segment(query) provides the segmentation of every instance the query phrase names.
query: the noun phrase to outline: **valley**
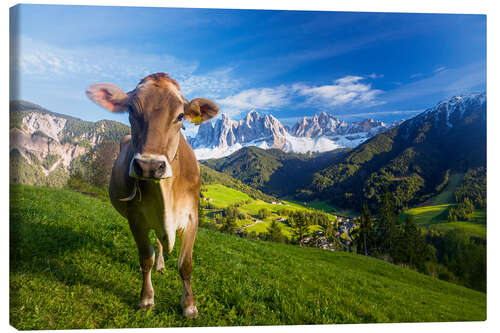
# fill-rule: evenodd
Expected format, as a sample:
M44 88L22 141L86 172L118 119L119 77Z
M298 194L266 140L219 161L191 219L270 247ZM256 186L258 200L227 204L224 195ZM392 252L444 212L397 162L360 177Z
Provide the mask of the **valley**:
M292 202L284 200L280 200L269 202L252 198L246 194L219 184L203 185L202 192L201 204L204 208L205 218L201 221L202 225L214 221L213 225L218 229L222 227L217 218L217 214L222 214L224 209L234 205L243 215L235 221L237 229L235 233L255 233L256 236L263 235L267 232L270 225L273 220L277 220L282 233L291 241L292 239L292 226L288 223L285 211L298 211L309 212L320 211L324 213L328 220L336 225L337 217L331 213L331 207L326 204L321 202L303 203ZM319 225L313 225L309 226L309 233L317 231L324 233L324 229ZM267 216L261 216L262 209L268 212Z

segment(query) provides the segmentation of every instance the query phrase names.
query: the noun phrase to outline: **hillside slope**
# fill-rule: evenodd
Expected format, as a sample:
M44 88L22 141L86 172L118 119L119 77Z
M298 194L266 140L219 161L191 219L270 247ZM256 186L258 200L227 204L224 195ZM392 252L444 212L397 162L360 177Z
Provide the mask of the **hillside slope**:
M377 202L386 185L395 195L397 207L409 206L423 201L436 194L436 189L448 172L455 173L464 172L468 169L486 165L486 95L483 93L458 96L442 102L413 118L404 122L400 125L376 136L362 144L350 152L338 163L332 165L316 173L309 189L316 197L330 200L335 203L346 207L359 208L362 202L367 201L373 204Z
M266 150L256 147L246 147L241 149L229 156L220 159L204 160L199 162L211 168L229 175L241 181L266 193L279 196L291 195L295 195L296 191L308 186L312 180L312 175L316 172L340 160L350 149L336 149L336 150L314 155L297 154L284 152L278 149L270 149Z
M247 194L252 197L258 199L268 202L277 201L278 199L270 195L268 195L255 188L251 187L232 177L227 174L219 172L210 168L203 164L199 164L200 169L201 181L203 186L215 184L223 185L240 191Z
M50 111L38 105L24 101L10 101L10 122L9 126L10 146L10 182L34 185L47 185L61 188L67 181L71 173L75 171L80 161L93 150L106 143L113 142L116 146L125 135L130 133L130 128L122 123L108 120L102 120L94 123Z
M53 329L244 325L440 321L486 320L486 294L448 283L375 259L354 254L334 252L275 243L248 240L203 229L199 230L194 252L193 288L201 316L195 321L187 321L182 317L179 301L183 286L175 270L178 246L166 260L166 274L153 273L157 310L146 312L136 310L141 283L136 248L126 220L117 214L109 204L88 196L69 191L37 187L15 185L11 187L10 205L10 324L19 329Z

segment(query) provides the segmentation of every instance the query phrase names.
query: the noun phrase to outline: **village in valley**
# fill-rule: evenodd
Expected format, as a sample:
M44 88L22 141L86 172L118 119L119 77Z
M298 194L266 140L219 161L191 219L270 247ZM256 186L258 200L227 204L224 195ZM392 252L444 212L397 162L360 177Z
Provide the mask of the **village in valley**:
M205 226L209 225L222 231L227 231L241 237L264 240L269 240L269 229L272 223L277 223L286 243L295 241L301 246L314 247L331 251L347 251L352 252L352 247L359 225L357 216L350 212L350 216L344 216L337 213L333 208L322 203L322 209L315 208L311 203L294 201L280 200L266 202L249 198L244 201L223 202L221 195L225 191L234 191L218 184L216 191L209 185L202 190L200 203L205 217L203 224ZM308 213L319 214L327 218L327 222L319 224L308 224L306 231L297 238L297 223L290 219L290 211L302 211L306 220L308 219ZM233 221L235 225L234 229L227 228L227 224ZM238 196L232 196L237 201ZM244 192L239 194L245 196Z

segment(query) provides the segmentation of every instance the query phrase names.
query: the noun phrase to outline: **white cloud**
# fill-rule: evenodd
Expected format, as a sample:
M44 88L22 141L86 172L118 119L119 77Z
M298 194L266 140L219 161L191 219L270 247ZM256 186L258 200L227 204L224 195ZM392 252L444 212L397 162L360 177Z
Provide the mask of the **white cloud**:
M388 103L397 103L403 101L407 101L416 100L426 96L441 95L441 98L446 98L458 94L474 91L478 89L483 90L486 83L486 63L482 62L478 62L459 68L450 68L436 72L431 76L420 79L401 86L395 89L388 91L384 94L384 100Z
M153 54L131 53L127 50L114 48L96 47L81 49L69 49L58 47L34 40L22 35L18 40L18 45L13 46L19 49L16 66L22 75L48 79L90 76L101 79L106 79L119 81L132 79L137 81L144 76L156 72L163 71L168 72L174 77L184 77L194 72L198 66L198 63L182 61L168 54Z
M374 79L383 78L384 76L383 74L379 74L373 73L366 76L368 78Z
M241 80L234 78L232 68L223 68L200 75L198 74L193 74L183 79L178 80L185 98L190 98L203 97L216 99L232 93L241 86Z
M294 107L313 106L320 109L336 106L348 107L352 106L363 107L369 107L385 103L377 98L384 91L376 89L372 89L371 84L361 82L365 77L349 75L344 77L334 80L332 85L313 86L302 83L298 83L291 85L282 85L272 88L257 88L244 90L234 95L224 98L216 100L221 107L222 112L232 117L236 117L242 113L252 109L261 110L269 110L275 108L280 108L294 104Z
M244 90L234 95L221 99L217 100L223 110L223 112L233 117L239 115L241 112L253 109L264 110L286 106L290 103L289 97L290 93L290 88L284 85L273 88L257 88Z
M16 62L12 67L13 74L20 79L21 86L26 83L34 80L43 86L63 86L76 91L79 98L84 98L83 89L88 85L95 82L108 82L115 83L127 91L133 89L140 79L155 72L165 72L178 81L182 91L188 99L199 97L216 98L230 94L240 87L240 80L236 78L231 68L221 68L201 74L197 72L198 63L193 61L185 61L168 54L144 54L140 52L131 52L125 49L100 47L88 47L80 49L63 48L37 41L25 36L20 36L14 46L12 60Z
M347 118L371 117L375 117L395 115L415 115L423 112L425 110L396 110L394 111L381 111L369 112L361 113L343 114L342 117Z
M384 103L376 98L383 92L382 90L372 89L371 84L360 82L365 78L358 76L347 76L336 80L330 85L316 86L294 85L298 95L306 97L306 103L314 105L318 107L326 107L354 105L371 106L383 104Z
M411 75L410 74L410 78L415 78L420 77L424 75L423 73L416 73Z
M433 71L437 73L438 72L440 72L446 69L446 67L442 66L441 66L437 68Z

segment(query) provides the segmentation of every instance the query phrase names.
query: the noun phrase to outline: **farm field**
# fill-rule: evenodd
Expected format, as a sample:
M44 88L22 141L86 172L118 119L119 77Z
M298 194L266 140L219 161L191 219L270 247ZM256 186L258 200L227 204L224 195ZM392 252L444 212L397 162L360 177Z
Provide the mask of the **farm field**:
M464 177L464 173L458 173L450 175L448 184L447 185L443 190L443 191L433 198L432 203L435 205L439 205L448 203L453 202L453 196L456 189L463 181Z
M173 253L166 258L166 272L162 274L154 272L152 278L155 289L156 307L154 311L137 310L141 281L136 247L127 222L107 202L71 191L37 187L12 185L10 199L10 322L15 328L24 330L53 329L200 326L220 326L392 322L475 321L486 319L486 294L430 277L380 260L351 253L326 251L270 242L255 241L200 228L194 250L193 288L201 316L192 322L183 318L179 302L182 290L182 283L176 270L178 241Z
M406 215L410 215L413 219L415 223L421 227L427 228L431 228L442 231L446 231L458 228L463 230L470 235L486 238L486 209L476 210L473 215L474 222L468 221L464 221L448 222L448 210L456 205L452 203L453 197L453 193L463 180L464 174L455 174L450 176L449 183L443 191L433 198L427 201L427 205L417 207L409 209L399 216L400 221L404 221Z
M221 185L215 184L203 186L207 190L201 194L205 197L210 198L214 201L210 202L215 206L219 208L223 208L235 203L246 201L252 199L246 194L231 188Z
M304 203L289 197L284 197L285 201L292 206L295 206L305 208L312 208L323 211L327 213L334 214L347 217L355 217L359 216L359 213L349 209L345 209L337 207L326 202L317 200L307 202L305 206Z
M400 220L404 222L405 215L409 215L413 217L415 223L421 227L427 228L431 228L442 231L448 231L457 228L462 229L467 233L473 236L476 236L484 238L486 237L486 212L484 209L475 211L472 217L477 220L477 222L463 221L449 222L447 219L447 210L455 204L446 204L444 205L440 205L419 207L410 209L400 216Z
M214 184L214 185L204 185L203 197L211 199L210 203L215 207L222 209L234 204L241 204L238 208L241 212L248 215L248 219L237 221L238 227L250 224L254 224L245 228L249 232L255 231L258 234L266 232L268 227L272 220L280 218L279 210L286 209L296 211L310 211L313 209L324 211L331 211L326 203L318 202L306 203L306 205L294 201L281 200L282 204L274 204L263 201L259 199L253 199L246 194L222 185ZM262 220L257 217L259 210L264 208L268 210L272 213L269 217ZM280 223L281 230L287 237L291 236L291 227L283 223ZM321 226L309 226L310 231L321 230ZM336 220L333 214L327 214L331 220ZM256 223L252 221L256 219L262 222Z

